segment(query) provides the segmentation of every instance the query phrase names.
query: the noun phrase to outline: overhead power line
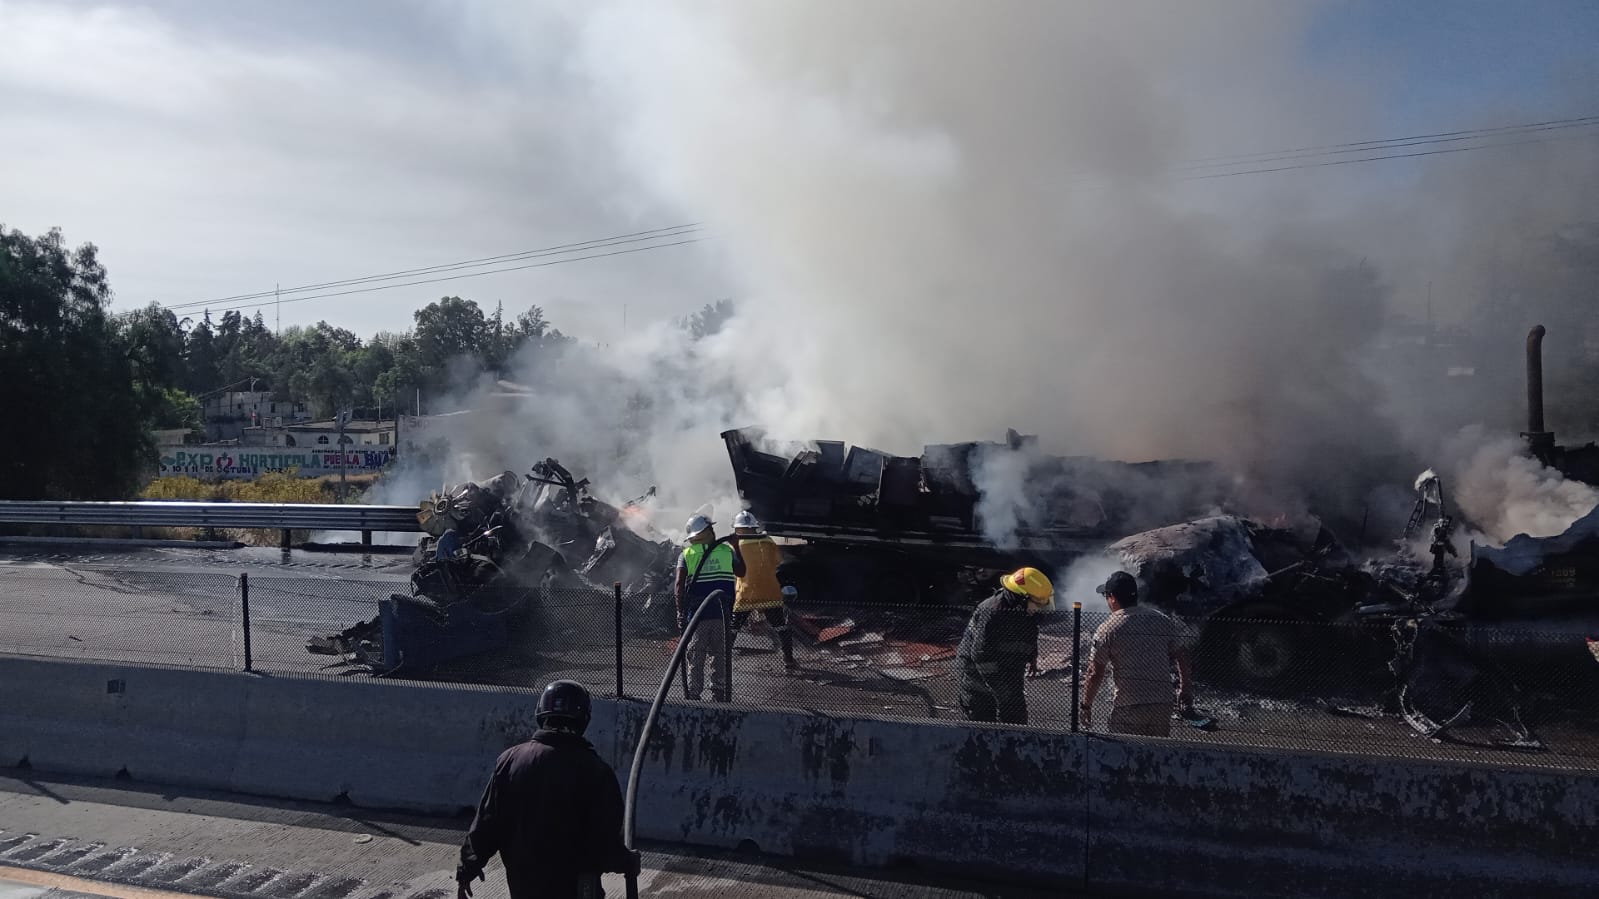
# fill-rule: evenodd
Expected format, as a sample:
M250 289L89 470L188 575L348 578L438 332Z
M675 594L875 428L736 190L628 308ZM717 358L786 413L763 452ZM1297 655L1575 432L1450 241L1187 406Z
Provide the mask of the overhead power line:
M1577 140L1599 138L1599 131L1591 134L1576 135L1560 138L1545 138L1426 150L1407 153L1389 154L1349 159L1326 160L1286 165L1262 167L1240 170L1185 175L1175 180L1185 181L1214 179L1295 170L1348 165L1386 160L1423 157L1475 151L1480 150Z
M563 255L616 246L673 238L697 233L700 229L699 223L691 223L512 253L417 268L369 275L286 288L164 305L169 310L211 307L215 304L270 298L275 302L280 296L330 288L392 280L419 275L462 270L536 258Z
M1466 141L1481 138L1512 136L1518 134L1599 125L1599 115L1550 120L1528 123L1413 135L1401 137L1245 153L1199 157L1180 163L1178 167L1189 168L1219 167L1234 164L1255 164L1281 157L1379 151L1405 146Z
M164 305L171 311L204 308L208 311L224 312L429 284L674 247L702 241L700 223L689 223L519 252L252 293ZM1599 132L1508 141L1496 139L1599 127L1599 115L1491 127L1412 135L1403 137L1194 158L1172 167L1178 181L1206 180L1459 153L1480 150L1599 137ZM1491 141L1464 146L1433 148L1442 144ZM547 261L510 266L504 264L532 259ZM418 275L433 275L449 272L445 277L414 279ZM1418 147L1430 148L1397 154L1391 151ZM306 291L329 291L304 295Z
M417 280L294 297L281 300L282 305L318 299L352 295L404 287L437 283L487 275L518 271L601 258L644 252L700 242L707 238L691 237L683 240L615 250L607 252L561 258L515 266L456 274L445 277ZM231 306L209 307L208 311L222 312L268 306L280 301L270 299Z

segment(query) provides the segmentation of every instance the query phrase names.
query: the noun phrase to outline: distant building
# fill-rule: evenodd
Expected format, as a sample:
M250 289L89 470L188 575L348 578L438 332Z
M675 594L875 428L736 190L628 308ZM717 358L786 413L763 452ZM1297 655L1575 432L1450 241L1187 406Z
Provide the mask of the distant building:
M279 427L309 421L310 415L307 404L274 400L271 391L231 391L210 394L201 399L203 417L207 439L213 441L244 440L243 431L252 428Z
M340 436L336 421L330 420L308 421L247 427L242 430L241 443L248 446L266 446L308 448L312 449L338 446ZM343 445L350 446L394 448L395 439L395 420L353 420L346 425L343 435Z

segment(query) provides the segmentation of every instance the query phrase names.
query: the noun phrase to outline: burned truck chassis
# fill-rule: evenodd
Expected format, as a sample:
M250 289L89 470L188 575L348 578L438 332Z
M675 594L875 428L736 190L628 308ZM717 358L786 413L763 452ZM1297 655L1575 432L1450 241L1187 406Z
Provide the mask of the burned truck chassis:
M652 540L635 533L627 518L650 493L619 508L600 501L589 493L587 479L577 479L555 459L545 459L522 478L509 471L488 480L443 489L422 502L418 517L426 533L415 551L410 594L395 594L380 605L380 615L333 635L313 638L306 643L309 652L337 656L349 671L387 676L404 668L411 673L451 659L503 649L508 634L541 630L551 608L604 599L618 586L630 595L658 596L667 586L676 549L666 540Z

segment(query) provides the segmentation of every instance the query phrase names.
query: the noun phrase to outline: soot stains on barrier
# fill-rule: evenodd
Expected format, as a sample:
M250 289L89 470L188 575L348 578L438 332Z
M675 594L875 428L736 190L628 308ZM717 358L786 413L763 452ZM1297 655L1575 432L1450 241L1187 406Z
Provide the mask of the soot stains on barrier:
M646 760L660 760L664 769L670 771L677 741L675 726L678 716L666 711L658 718L646 744ZM625 726L618 729L626 735L622 745L629 747L635 746L644 723L643 713L630 713L626 715L619 715L619 721L625 720Z
M743 723L744 716L740 713L722 710L705 710L697 715L698 725L694 732L684 733L683 772L692 771L696 762L702 765L712 773L724 777L728 775L737 756L738 742L737 735Z
M1421 832L1431 847L1475 857L1483 846L1538 844L1558 848L1564 857L1579 861L1599 853L1599 810L1589 801L1595 788L1591 779L1566 779L1539 773L1437 766L1391 766L1380 761L1241 753L1220 756L1209 750L1095 741L1093 773L1096 808L1104 821L1137 816L1142 840L1163 834L1177 841L1326 851L1332 846L1386 859L1386 847L1407 845Z
M891 837L899 823L892 819L848 808L808 804L800 814L788 836L793 854L807 858L849 864L867 864L878 863L886 859L887 848L873 846L873 837L885 844L893 842Z
M956 785L963 793L997 800L1017 796L1055 797L1076 796L1081 786L1081 774L1071 740L1056 735L1007 733L999 730L974 729L968 732L964 743L955 756Z
M807 777L813 780L820 780L825 769L835 789L841 788L850 780L850 756L856 747L852 723L822 716L814 716L806 719L800 727L800 746L803 769Z
M731 839L745 834L763 818L761 801L742 801L736 796L704 790L696 790L693 797L693 813L684 821L682 832L685 838L692 832L711 833Z

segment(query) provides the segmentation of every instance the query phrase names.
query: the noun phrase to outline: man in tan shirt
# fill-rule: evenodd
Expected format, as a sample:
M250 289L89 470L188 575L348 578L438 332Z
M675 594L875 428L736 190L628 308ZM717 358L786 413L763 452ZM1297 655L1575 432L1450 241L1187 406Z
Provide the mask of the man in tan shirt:
M1113 707L1106 729L1112 733L1151 736L1169 736L1172 707L1170 672L1175 663L1179 676L1178 703L1185 710L1191 707L1191 663L1187 650L1179 644L1176 623L1158 610L1139 606L1136 580L1125 572L1117 571L1096 591L1104 595L1112 614L1094 634L1079 716L1085 729L1091 722L1094 700L1108 668L1111 675Z

